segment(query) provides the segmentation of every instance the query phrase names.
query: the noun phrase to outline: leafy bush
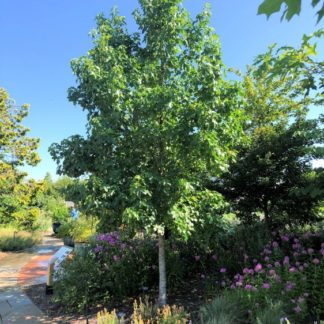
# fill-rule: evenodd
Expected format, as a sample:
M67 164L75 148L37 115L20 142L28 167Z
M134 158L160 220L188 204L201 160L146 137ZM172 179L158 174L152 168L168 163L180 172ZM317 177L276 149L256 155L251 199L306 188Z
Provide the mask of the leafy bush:
M21 209L12 214L16 222L20 228L28 230L32 230L35 229L36 225L39 221L41 216L41 211L40 209L36 207L32 207L32 208L25 209Z
M61 222L61 223L65 221L70 217L69 212L69 210L64 201L62 198L58 198L53 196L47 196L49 197L44 197L43 202L42 200L43 207L51 218L53 222Z
M72 237L73 225L73 221L71 220L66 222L60 225L57 235L59 238Z
M92 226L89 226L89 219L88 219L84 216L80 216L78 219L74 220L71 219L63 223L59 228L58 233L58 237L63 238L67 237L71 237L76 242L88 242L90 239L95 233L97 223L96 219L92 221Z
M17 231L16 229L12 228L0 228L0 250L3 251L18 251L23 250L27 248L29 248L38 243L41 241L41 236L37 233L32 233L24 231Z
M54 286L54 290L55 300L71 310L83 311L90 305L94 304L98 301L102 301L108 299L112 296L117 299L121 299L147 289L146 287L152 287L157 280L157 256L155 242L151 240L135 239L127 242L120 238L118 233L115 232L107 234L101 234L91 241L89 246L82 255L76 255L72 262L66 262L63 266L63 270L58 275L58 279Z

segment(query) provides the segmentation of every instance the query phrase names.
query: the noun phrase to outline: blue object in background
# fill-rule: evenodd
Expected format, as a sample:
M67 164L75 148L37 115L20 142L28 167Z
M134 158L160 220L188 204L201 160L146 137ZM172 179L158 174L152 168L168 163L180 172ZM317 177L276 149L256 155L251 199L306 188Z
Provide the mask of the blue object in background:
M79 212L79 211L74 208L71 210L70 216L71 214L72 219L76 220L77 218L78 220Z

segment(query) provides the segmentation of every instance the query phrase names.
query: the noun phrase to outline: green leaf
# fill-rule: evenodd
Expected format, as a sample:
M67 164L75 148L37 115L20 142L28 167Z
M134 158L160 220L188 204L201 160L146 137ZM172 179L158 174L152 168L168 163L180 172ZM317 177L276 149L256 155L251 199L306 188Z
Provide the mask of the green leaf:
M264 0L260 5L258 9L258 15L264 14L269 18L273 13L278 12L280 11L281 7L281 5L286 1L284 0Z
M287 5L287 9L286 18L289 22L294 15L299 15L301 10L301 0L285 0L285 1Z

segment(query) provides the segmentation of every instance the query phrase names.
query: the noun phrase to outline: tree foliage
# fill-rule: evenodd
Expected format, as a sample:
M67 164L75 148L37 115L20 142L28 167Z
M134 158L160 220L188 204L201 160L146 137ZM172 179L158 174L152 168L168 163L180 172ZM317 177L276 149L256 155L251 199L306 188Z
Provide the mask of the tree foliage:
M237 211L240 218L249 223L259 219L262 214L270 228L289 224L310 223L318 217L316 208L323 198L323 170L312 171L311 160L315 158L324 158L323 147L315 147L319 143L323 143L323 134L318 120L306 120L302 117L289 126L277 126L254 137L250 146L243 148L238 155L237 162L231 165L230 170L216 186L232 204L233 209Z
M35 181L23 182L25 174L20 171L17 167L25 164L36 165L39 161L39 157L36 151L39 141L38 139L27 136L29 129L22 125L23 120L28 114L29 105L17 106L14 101L9 96L6 90L0 87L0 223L7 223L15 221L21 226L27 228L31 228L38 218L40 214L39 210L36 206L36 197L41 189L39 184Z
M281 20L286 19L288 22L294 16L300 14L301 10L302 0L264 0L260 5L258 9L258 14L265 14L269 18L272 14L280 11L283 4L286 5L281 17ZM317 7L317 9L320 8L316 13L317 15L317 24L321 20L324 14L324 1L318 0L311 0L311 4L313 8Z
M38 139L26 136L29 130L21 124L23 120L28 114L29 106L25 104L21 106L17 106L13 100L9 98L8 93L2 88L0 88L0 158L1 164L8 164L14 166L22 165L26 163L30 165L35 165L40 161L36 151L39 141Z
M88 136L84 138L76 135L50 147L51 156L58 162L58 172L73 176L90 174L101 187L101 200L113 217L119 217L124 224L159 234L160 256L163 251L163 234L167 228L185 238L189 236L201 216L197 211L201 204L208 206L210 211L218 207L222 199L218 193L205 189L204 184L209 177L219 175L235 155L234 145L240 140L241 132L240 88L238 84L225 81L224 74L225 69L221 60L219 39L209 25L210 13L208 7L193 20L181 5L181 0L140 0L140 9L133 13L140 32L131 34L127 31L125 19L114 11L108 20L102 15L97 16L97 28L92 34L94 45L87 55L72 61L72 69L77 78L78 86L69 89L69 99L88 112Z
M237 161L232 163L228 173L214 184L229 200L240 217L248 222L264 216L269 225L277 225L309 222L315 219L317 206L322 198L321 170L312 171L311 164L312 159L323 158L323 132L321 128L322 118L315 120L307 120L306 116L310 105L314 108L319 107L323 104L323 62L316 61L315 56L316 43L313 43L313 37L321 37L324 33L320 31L310 36L304 36L301 46L296 49L288 46L277 49L274 45L270 47L267 53L258 56L244 77L246 122L245 131L249 139L249 144L240 147Z

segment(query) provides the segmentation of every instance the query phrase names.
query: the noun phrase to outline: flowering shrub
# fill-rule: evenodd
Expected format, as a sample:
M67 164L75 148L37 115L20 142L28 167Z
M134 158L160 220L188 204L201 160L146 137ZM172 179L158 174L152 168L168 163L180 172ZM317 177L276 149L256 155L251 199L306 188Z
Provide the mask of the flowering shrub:
M242 290L248 292L248 298L258 307L262 307L270 299L276 301L280 300L283 301L286 313L298 323L299 321L304 322L310 318L316 320L324 317L324 301L321 295L324 290L323 280L324 276L324 248L323 237L318 233L310 233L308 232L302 235L287 234L281 235L274 233L271 241L266 244L258 259L253 259L252 262L246 262L244 267L241 272L236 274L231 283L230 288ZM219 269L222 273L223 268Z
M88 308L100 302L104 302L109 301L112 297L116 300L142 292L153 286L157 281L158 270L157 265L157 255L155 242L151 240L135 239L126 241L120 237L119 233L113 232L114 233L102 234L97 235L82 254L76 254L72 262L67 262L63 265L62 270L58 275L58 279L54 285L54 300L70 310L84 312Z
M158 269L157 266L157 249L155 241L149 239L145 240L141 239L125 240L121 238L119 232L113 232L106 234L99 234L92 244L92 252L95 256L96 264L100 271L100 275L109 280L109 290L114 296L122 298L147 289L157 282Z

